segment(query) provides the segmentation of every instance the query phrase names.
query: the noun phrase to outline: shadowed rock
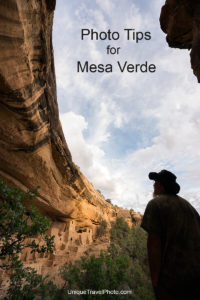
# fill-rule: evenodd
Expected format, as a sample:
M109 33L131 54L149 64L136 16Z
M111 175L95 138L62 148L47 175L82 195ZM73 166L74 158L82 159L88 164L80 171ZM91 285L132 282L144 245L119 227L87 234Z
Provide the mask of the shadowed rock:
M160 19L161 28L167 35L166 39L170 47L191 50L190 54L191 58L191 64L194 74L200 83L200 4L198 0L167 0L162 8Z

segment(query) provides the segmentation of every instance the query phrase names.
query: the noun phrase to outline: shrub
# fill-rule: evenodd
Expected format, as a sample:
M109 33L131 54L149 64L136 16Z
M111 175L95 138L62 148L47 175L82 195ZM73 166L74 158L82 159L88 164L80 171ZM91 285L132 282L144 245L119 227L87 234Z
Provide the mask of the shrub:
M23 264L19 257L19 256L23 249L28 248L30 249L31 253L36 252L40 253L43 252L53 252L54 237L49 237L46 233L49 226L49 222L47 218L40 215L38 211L32 206L28 211L25 207L23 203L25 200L29 202L37 196L37 190L24 192L22 189L9 187L0 179L0 262L1 260L0 268L7 270L11 269L10 284L8 291L9 299L33 299L34 290L42 281L42 277L36 273L36 271L30 268L24 268ZM42 236L43 242L42 246L32 238L37 235ZM25 297L29 294L29 298Z
M148 265L146 243L147 245L147 235L145 231L140 227L133 225L131 229L123 218L117 218L115 223L112 224L111 232L111 244L108 250L112 257L126 255L131 258L130 263L130 274L127 284L128 282L129 287L133 290L133 294L130 299L139 300L152 300L154 299L152 287L150 279L150 275Z
M106 220L102 220L99 225L97 229L97 234L96 232L97 237L100 237L107 233L107 228L108 224L107 224Z
M104 252L98 257L92 256L88 258L83 257L73 265L71 263L65 264L61 270L61 275L65 282L65 289L67 290L71 289L86 290L100 291L101 290L118 290L121 288L122 284L127 282L128 278L129 262L129 258L125 256L113 258L106 252ZM94 299L94 295L87 295L82 297L84 299ZM113 295L105 295L104 298L101 294L101 298L106 299L113 299Z
M106 202L110 203L112 206L112 202L111 199L106 199Z

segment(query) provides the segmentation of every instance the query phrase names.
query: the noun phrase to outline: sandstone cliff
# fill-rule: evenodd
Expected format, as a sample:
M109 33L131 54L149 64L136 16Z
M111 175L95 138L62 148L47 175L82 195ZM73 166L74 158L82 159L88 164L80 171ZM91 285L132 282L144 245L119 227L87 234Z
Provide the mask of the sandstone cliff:
M52 42L53 10L55 6L55 1L37 0L24 1L5 0L0 2L1 23L0 32L1 47L0 52L0 135L0 175L12 183L30 189L40 186L38 198L36 204L39 209L55 219L63 220L67 218L76 219L81 222L87 220L90 225L97 223L106 210L105 201L81 173L74 164L63 134L59 118L57 101Z
M161 27L163 31L167 34L167 41L170 47L185 49L191 50L190 54L191 58L191 64L194 74L200 83L200 20L200 4L198 0L166 0L165 4L162 8L160 19Z
M55 254L45 256L32 254L27 251L22 254L22 260L29 265L34 266L43 274L50 273L55 275L61 265L67 260L77 259L93 245L97 250L106 248L110 242L107 238L99 245L95 240L96 230L101 220L106 220L108 224L123 213L130 225L133 218L128 210L124 212L106 202L102 196L84 176L74 164L63 134L59 118L56 91L56 86L52 40L52 29L55 0L0 0L0 135L0 176L10 184L25 189L33 189L40 185L38 198L34 202L39 210L50 218L51 222L50 234L55 235ZM141 216L136 214L137 223Z

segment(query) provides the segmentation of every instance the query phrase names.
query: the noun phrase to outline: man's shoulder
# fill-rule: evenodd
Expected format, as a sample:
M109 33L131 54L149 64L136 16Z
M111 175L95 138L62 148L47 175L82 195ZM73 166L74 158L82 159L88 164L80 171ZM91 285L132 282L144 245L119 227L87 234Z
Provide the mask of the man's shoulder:
M141 224L141 227L148 232L150 232L155 233L159 235L161 226L160 225L160 203L162 200L164 195L160 196L158 196L150 200L148 203L143 216Z
M160 211L164 210L163 211L170 209L176 210L176 209L180 211L186 212L190 211L196 214L197 215L199 215L195 208L192 205L189 201L178 195L162 194L164 195L159 195L150 200L148 204L149 208L159 209Z
M172 207L177 207L181 204L179 203L182 202L188 203L188 201L178 196L178 195L163 194L161 195L155 196L154 198L149 201L147 207L148 205L148 210L152 211L151 210L153 209L154 210L164 211L169 209Z
M152 205L156 204L154 205L159 204L157 205L161 204L162 204L169 201L170 199L174 199L175 201L175 196L171 195L163 194L162 195L158 195L154 197L154 198L150 200L148 204L154 204Z
M162 203L172 201L180 201L184 202L189 203L187 200L177 195L167 194L164 194L156 196L154 198L149 201L149 202L156 203Z

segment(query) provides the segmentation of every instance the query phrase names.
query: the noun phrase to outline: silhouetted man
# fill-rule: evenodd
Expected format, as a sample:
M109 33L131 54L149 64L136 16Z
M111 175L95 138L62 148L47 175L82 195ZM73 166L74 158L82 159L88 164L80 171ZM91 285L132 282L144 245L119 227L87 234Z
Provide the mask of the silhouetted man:
M165 169L158 173L153 172L149 173L149 178L155 181L154 186L154 198L148 204L145 211L141 225L148 233L148 237L147 246L150 270L152 283L157 300L196 300L200 299L200 216L190 203L177 195L180 191L180 187L176 180L176 176Z

